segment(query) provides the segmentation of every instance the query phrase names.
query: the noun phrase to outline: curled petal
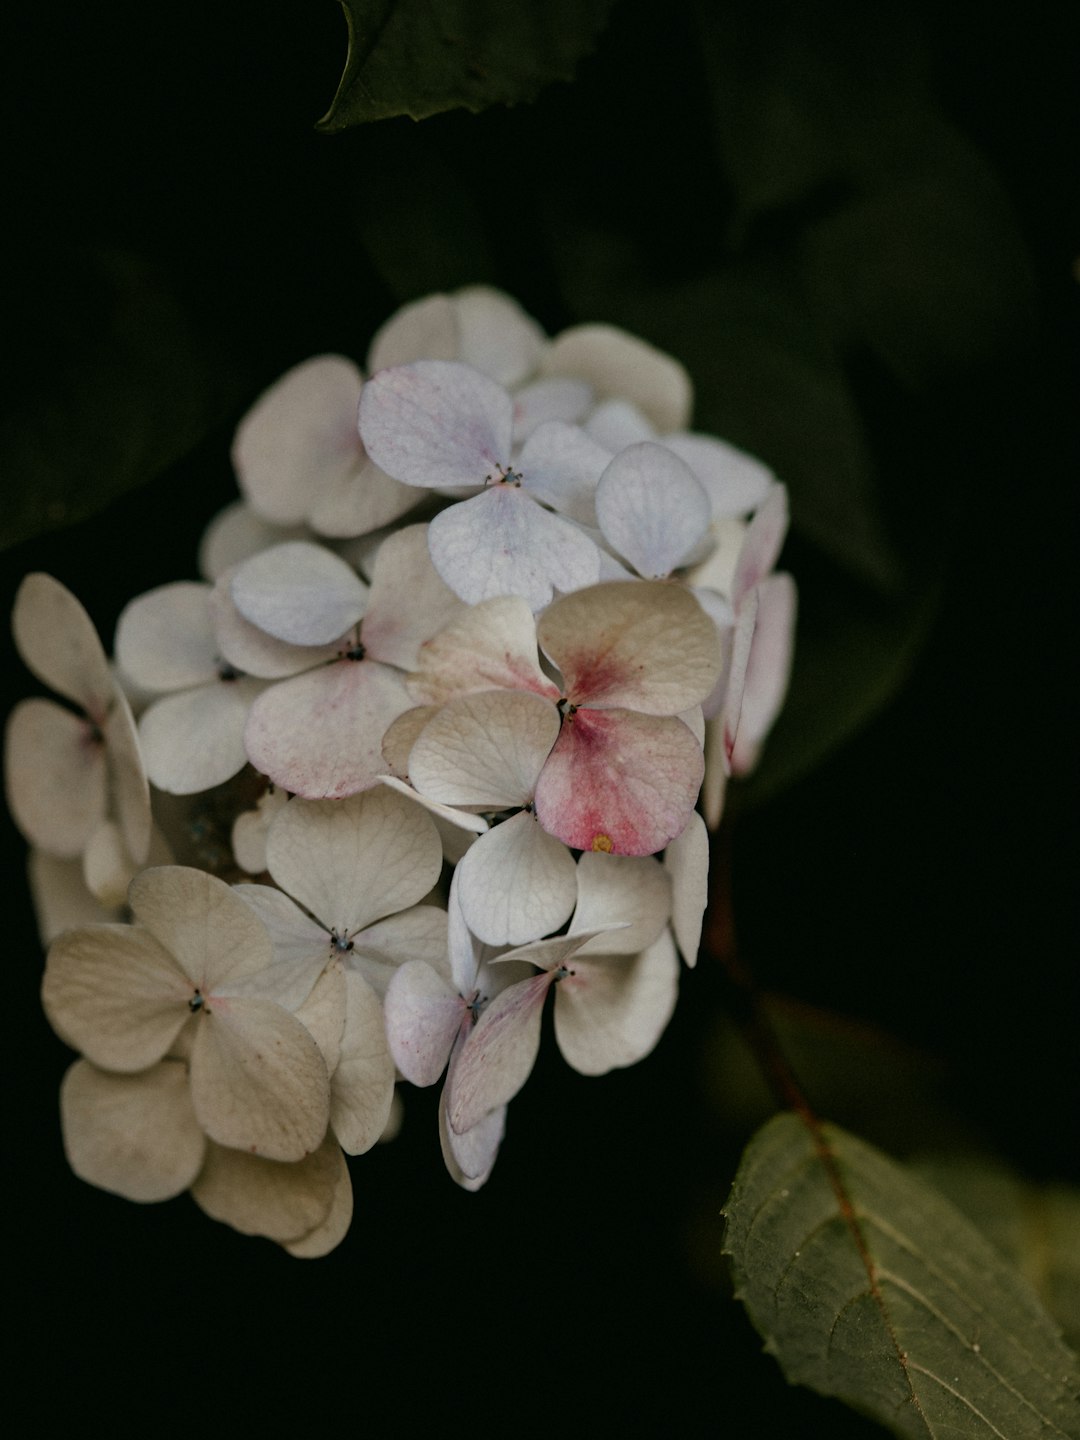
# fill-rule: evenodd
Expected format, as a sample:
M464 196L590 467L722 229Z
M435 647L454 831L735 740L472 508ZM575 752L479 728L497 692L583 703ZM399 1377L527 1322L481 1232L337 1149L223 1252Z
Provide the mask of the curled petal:
M624 710L597 711L581 709L564 726L536 788L536 814L544 828L573 849L596 850L623 855L649 855L659 850L682 831L692 813L704 773L702 749L684 722L672 717L658 718Z
M672 881L672 926L678 947L689 968L695 967L701 934L703 915L708 899L709 844L705 821L695 811L685 829L667 848L663 864Z
M786 694L792 665L797 596L794 582L788 573L766 575L757 587L758 603L757 618L742 691L742 701L731 754L732 774L746 775L755 765L763 741L779 712Z
M745 535L732 583L731 599L737 610L747 594L774 568L781 551L789 523L788 500L786 487L778 483L772 486L768 496L752 519Z

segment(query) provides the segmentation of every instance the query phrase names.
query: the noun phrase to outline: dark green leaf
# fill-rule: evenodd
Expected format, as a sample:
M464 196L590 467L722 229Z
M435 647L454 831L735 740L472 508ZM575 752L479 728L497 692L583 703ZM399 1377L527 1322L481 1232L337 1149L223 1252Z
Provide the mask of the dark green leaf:
M342 0L349 32L347 64L333 102L318 128L334 132L364 122L406 115L418 120L459 106L475 112L494 104L514 104L531 100L551 81L572 79L577 62L592 50L614 0L424 0Z
M839 1398L905 1437L1030 1440L1080 1436L1077 1400L1080 1368L1027 1284L957 1210L912 1172L836 1126L825 1125L816 1133L794 1114L784 1113L761 1128L745 1151L726 1208L725 1250L731 1257L737 1293L789 1380Z
M68 252L24 274L23 312L29 316L24 332L8 336L16 356L0 440L0 459L6 479L0 545L6 546L87 517L127 491L149 480L190 450L224 416L237 395L241 378L203 345L158 275L140 259L126 254Z

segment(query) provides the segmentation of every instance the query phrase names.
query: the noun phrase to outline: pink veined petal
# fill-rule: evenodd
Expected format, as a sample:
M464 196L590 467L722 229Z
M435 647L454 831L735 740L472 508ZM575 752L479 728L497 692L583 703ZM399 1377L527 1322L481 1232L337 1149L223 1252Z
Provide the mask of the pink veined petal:
M375 560L368 606L361 630L361 639L366 653L374 659L408 670L415 666L420 647L465 608L433 568L429 552L426 525L414 525L389 535L380 547Z
M552 377L535 381L517 390L513 397L514 411L513 439L515 444L520 444L541 425L550 421L558 421L575 426L585 418L593 399L592 387L585 382L565 377Z
M685 829L666 849L663 865L671 880L672 892L672 927L678 947L688 967L692 968L696 965L704 912L708 898L709 843L705 820L695 811Z
M457 867L459 903L468 928L480 939L491 945L521 945L557 930L570 917L577 895L576 866L566 847L544 830L531 813L523 810L485 834L468 851Z
M781 551L789 523L787 488L778 482L772 487L768 496L751 521L746 533L732 582L731 599L737 610L747 595L774 567Z
M571 973L562 980L556 992L555 1027L557 1043L567 1063L584 1075L597 1075L638 1062L654 1049L674 1010L678 985L678 960L670 932L664 930L650 948L635 956L578 956L572 963Z
M367 368L370 373L424 359L455 360L459 358L458 330L454 304L448 295L434 294L401 307L376 332L369 350Z
M647 442L622 450L605 469L596 488L596 516L607 541L646 579L662 579L678 567L706 533L712 516L708 496L687 465L663 446Z
M489 1113L510 1101L524 1085L534 1065L539 1046L542 1006L548 990L555 980L556 972L550 971L515 984L503 991L491 1001L462 1047L449 1092L448 1117L451 1129L459 1135L469 1131Z
M117 663L122 672L140 688L150 692L167 692L191 687L216 679L218 648L211 621L209 606L210 585L196 582L177 582L160 586L131 600L121 613L116 629L115 650Z
M649 855L661 849L684 829L695 804L704 772L702 749L684 723L674 717L649 717L625 710L579 710L566 723L536 787L536 815L545 829L572 848L626 855Z
M718 519L745 515L757 508L765 498L775 478L772 471L759 460L718 437L688 432L664 435L662 443L688 465L709 495L713 519Z
M693 399L692 387L688 374L681 364L641 339L609 325L589 324L570 328L557 335L542 355L539 368L542 375L569 375L589 381L599 398L622 397L636 404L661 431L679 430L688 423Z
M341 798L370 788L387 769L381 753L382 738L389 726L411 703L399 674L375 661L344 660L275 684L254 702L245 731L246 754L255 768L292 793L309 798Z
M421 703L441 704L465 693L501 688L531 691L556 702L560 697L559 689L542 671L538 658L536 624L526 600L514 595L495 598L470 608L420 647L418 672L409 677L409 692Z
M319 1047L300 1021L272 1001L251 997L232 997L225 999L212 998L195 1017L195 1035L191 1058L191 1092L196 1115L206 1134L220 1144L275 1160L298 1161L317 1149L324 1137L329 1119L329 1078Z
M720 646L715 627L692 594L680 586L653 581L608 582L560 598L538 619L537 632L542 648L563 675L566 693L575 704L604 708L627 707L647 714L672 715L699 703L712 690L720 671Z
M141 753L136 726L128 701L116 685L113 704L103 729L110 786L115 814L128 852L133 862L138 866L146 861L151 841L151 813L149 787Z
M556 705L542 697L523 691L493 690L458 697L439 710L414 743L409 760L409 776L419 792L450 806L472 805L500 810L530 802L539 773L559 734L560 718Z
M630 445L658 439L657 430L635 405L625 400L609 399L596 406L588 418L585 428L590 437L605 448L613 455Z
M434 905L421 904L404 910L360 931L354 938L353 947L346 958L348 967L361 973L379 997L385 997L388 985L399 968L410 961L421 960L450 982L446 911Z
M173 958L143 929L125 925L95 925L62 934L49 949L42 990L43 1007L56 1032L101 1068L123 1072L143 1071L163 1057L190 1016L188 1004L193 988Z
M113 684L104 650L89 615L73 594L55 578L42 572L34 572L24 578L17 591L12 616L13 637L21 658L34 675L53 690L78 704L98 723L102 721L112 694Z
M316 1259L330 1253L344 1238L351 1223L353 1212L353 1194L349 1172L343 1153L330 1132L324 1144L332 1147L336 1155L336 1171L332 1201L330 1211L321 1223L298 1240L284 1242L284 1249L295 1258Z
M386 1033L392 1058L400 1073L413 1084L424 1088L434 1084L445 1070L452 1046L467 1012L465 1002L442 977L423 961L410 961L395 972L386 991L385 1004Z
M243 1234L261 1235L284 1244L302 1240L328 1219L340 1176L340 1149L330 1136L311 1154L296 1163L285 1164L211 1143L207 1148L205 1167L192 1188L192 1198L210 1217L228 1224Z
M8 806L19 828L31 843L60 858L79 856L106 811L106 762L103 740L90 723L49 699L33 698L19 702L9 716L5 733L4 780Z
M516 386L535 370L546 338L540 325L511 297L491 287L475 285L460 289L452 298L459 338L459 359L507 388Z
M593 540L571 524L541 507L522 486L498 483L477 496L454 505L436 515L430 523L428 539L433 566L455 594L470 604L506 595L521 595L535 612L549 603L555 590L572 591L595 582L599 574L599 554Z
M138 731L147 774L154 787L172 794L194 794L222 784L242 769L248 758L244 743L245 727L253 703L265 687L261 682L241 679L233 681L219 681L188 691L163 697L152 703L139 720Z
M310 520L312 528L322 537L353 538L370 533L393 522L415 507L420 499L414 488L406 486L388 476L364 455L350 470L332 477L314 504Z
M672 906L671 883L661 864L653 858L586 852L581 855L577 864L578 900L568 934L572 935L614 924L622 924L625 928L600 934L582 946L580 954L635 954L654 942L668 921Z
M60 1087L60 1112L65 1153L74 1173L91 1184L134 1201L148 1203L163 1201L181 1193L193 1183L202 1166L207 1143L192 1109L185 1065L167 1060L135 1075L118 1075L99 1070L83 1059L70 1066Z
M463 1025L451 1052L448 1074L440 1097L439 1110L439 1124L440 1144L447 1169L454 1181L468 1191L476 1192L490 1176L505 1130L507 1107L503 1104L485 1116L469 1130L459 1135L450 1128L447 1113L447 1101L453 1085L458 1057L472 1025Z
M198 572L209 582L214 583L242 561L277 544L292 540L309 538L310 533L305 525L275 526L258 517L248 504L241 500L224 507L210 522L199 541Z
M523 487L536 498L583 525L596 525L595 497L598 481L611 459L610 453L579 428L556 420L538 426L526 441L516 466L523 476Z
M272 959L271 942L264 923L231 887L207 872L184 866L166 865L144 870L132 881L127 901L135 917L175 961L178 967L204 996L267 967Z
M232 599L230 587L234 571L230 570L221 577L210 593L209 605L220 655L230 665L244 674L265 679L286 678L336 658L343 651L340 639L322 646L295 645L276 638L244 618L237 609Z
M304 541L293 541L261 553L240 564L232 575L230 589L234 605L245 619L276 638L300 646L325 645L337 640L364 615L368 589L348 564L330 550Z
M389 1118L394 1091L395 1072L388 1045L382 1005L373 990L358 972L345 970L347 993L344 1030L342 1035L340 1059L331 1079L330 1126L338 1141L347 1154L364 1154L380 1139Z
M361 386L360 372L350 360L338 355L322 355L303 362L286 373L260 397L238 426L231 456L242 492L262 519L286 526L307 519L326 487L364 460L356 432L356 418Z
M483 485L488 477L496 478L510 461L513 411L511 399L499 385L466 365L434 359L380 371L363 387L359 416L360 433L369 455L386 473L405 484L428 488Z
M438 880L443 859L436 828L426 812L389 788L380 786L341 801L293 799L272 823L267 843L268 866L276 882L343 940L377 920L418 903Z
M731 758L732 772L736 775L746 775L756 764L762 743L780 710L787 691L792 666L797 599L794 581L785 571L766 576L756 588L759 599L756 624L747 666L740 713Z

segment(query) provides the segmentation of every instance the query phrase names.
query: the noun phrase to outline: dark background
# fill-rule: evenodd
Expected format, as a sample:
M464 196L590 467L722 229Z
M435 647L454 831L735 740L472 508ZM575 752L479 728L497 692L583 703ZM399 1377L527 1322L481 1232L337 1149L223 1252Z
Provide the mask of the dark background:
M6 318L10 425L3 491L13 513L47 474L156 471L156 478L87 521L16 546L1 557L4 606L27 569L46 568L77 592L107 640L124 601L157 583L190 576L203 523L233 493L227 455L231 428L263 384L308 353L338 349L362 359L372 330L405 297L482 278L510 289L552 330L581 318L632 322L679 295L686 339L641 327L691 365L713 428L727 418L700 360L739 371L738 338L685 302L711 274L787 287L816 228L880 192L901 151L905 178L936 175L935 124L969 147L1000 231L976 226L992 254L884 273L878 312L911 316L897 346L837 319L860 281L836 258L811 306L857 420L898 574L872 583L845 559L845 510L825 537L812 455L833 437L812 432L769 450L771 416L788 412L782 369L756 446L791 483L796 526L784 560L800 581L807 634L821 636L846 608L867 619L870 653L917 643L905 617L937 605L907 681L896 693L865 655L798 681L814 697L828 758L787 785L803 735L783 735L734 831L734 907L744 947L762 985L884 1029L922 1052L951 1120L1032 1180L1076 1179L1074 734L1067 679L1073 663L1076 271L1074 42L1057 7L871 6L700 6L623 3L573 86L554 85L531 107L392 122L334 137L314 133L344 59L344 28L336 5L139 8L109 1L97 11L65 5L23 17L10 52ZM95 1418L113 1434L178 1433L199 1425L366 1426L380 1436L476 1425L486 1432L853 1437L881 1432L837 1405L788 1388L723 1283L719 1211L753 1122L752 1105L719 1031L722 984L706 963L685 977L679 1011L655 1054L632 1071L589 1082L567 1071L550 1042L520 1098L492 1181L475 1197L458 1191L441 1170L432 1093L409 1093L403 1135L352 1165L357 1208L349 1238L329 1259L308 1264L207 1221L188 1200L137 1208L76 1181L62 1156L54 1095L69 1056L40 1015L40 958L23 884L23 844L4 822L9 915L8 1239L18 1384L43 1434ZM115 313L144 290L169 297L140 378L109 366ZM944 1125L917 1084L897 1089L863 1133L931 1146ZM5 640L7 702L36 689ZM756 440L752 392L724 434ZM956 327L936 325L958 294Z

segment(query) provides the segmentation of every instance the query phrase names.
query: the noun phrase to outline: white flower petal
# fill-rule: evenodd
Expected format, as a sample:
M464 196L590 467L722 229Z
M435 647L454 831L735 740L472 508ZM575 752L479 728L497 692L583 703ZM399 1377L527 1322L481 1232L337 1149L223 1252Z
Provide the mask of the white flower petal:
M266 841L269 827L278 812L288 801L287 792L271 785L259 799L255 809L241 812L233 824L230 840L233 856L239 868L252 875L262 874L267 868Z
M303 541L293 541L260 553L237 566L230 583L232 600L243 617L276 638L297 646L326 645L338 639L363 616L367 598L367 587L343 559L323 547Z
M415 507L419 499L414 488L406 486L388 476L364 455L349 471L331 477L313 507L310 520L312 528L322 537L353 538L370 533L393 522Z
M472 841L473 835L483 833L489 828L488 821L480 815L442 804L422 795L406 783L392 776L381 776L379 783L393 790L419 805L432 815L443 839L444 857L446 859L447 832L455 831L455 840L459 839L465 847L461 849L461 855ZM460 855L450 860L455 864ZM459 845L455 843L452 848L459 849Z
M460 1135L470 1130L492 1111L510 1101L522 1087L530 1074L539 1048L542 1008L547 992L555 977L555 971L541 974L508 987L495 998L481 1016L462 1048L449 1091L447 1109L451 1130Z
M330 1126L341 1147L349 1154L365 1153L379 1140L388 1121L394 1092L395 1071L388 1046L382 1005L375 993L360 974L346 969L345 976L347 991L344 1031L342 1035L340 1059L331 1080Z
M555 421L537 427L525 444L516 466L523 476L523 483L528 492L583 525L596 525L595 497L598 481L611 459L611 453L597 443L578 427Z
M688 422L693 399L692 384L683 366L645 341L609 325L590 324L573 327L556 336L540 358L541 375L568 375L589 381L599 397L623 397L636 404L661 431L682 429Z
M138 734L147 774L153 786L172 794L193 794L216 787L238 773L248 761L243 737L252 705L265 686L255 680L220 681L159 699L146 710L139 721Z
M80 855L106 811L106 762L103 742L90 723L48 699L34 698L19 702L9 716L5 733L4 778L7 804L21 832L34 845L62 859Z
M458 330L454 303L445 294L434 294L401 307L375 334L369 351L367 366L369 373L423 359L455 360L459 358Z
M83 876L88 889L106 909L117 909L124 905L129 884L139 867L131 859L118 826L107 819L98 826L90 837L83 855Z
M254 993L275 1001L286 1009L294 1012L303 1004L331 957L331 939L328 930L316 923L291 899L281 891L266 885L237 884L232 889L258 916L268 931L272 946L272 962L268 967L255 973L244 982L244 993Z
M709 843L705 821L695 811L685 829L667 848L663 864L672 881L672 926L679 950L690 969L696 965L704 912L708 899Z
M244 618L233 603L231 592L231 582L234 571L230 570L221 577L211 592L209 606L215 630L217 644L222 658L231 666L244 674L266 679L286 678L336 658L341 652L342 647L338 640L321 646L295 645L276 638Z
M202 1168L206 1142L191 1105L186 1067L177 1061L164 1061L135 1075L116 1075L97 1069L85 1060L78 1060L68 1069L60 1089L60 1111L65 1153L74 1173L91 1184L134 1201L149 1203L167 1200L189 1188Z
M364 387L360 402L360 432L369 455L387 474L406 484L428 488L482 485L487 477L498 475L510 460L513 411L511 399L501 387L468 366L435 359L379 371Z
M430 558L426 525L413 525L388 536L376 555L368 604L361 631L361 638L365 651L374 659L405 669L414 668L420 645L443 629L464 607L435 570Z
M442 708L423 730L412 749L409 761L410 779L421 793L450 806L473 805L499 810L529 802L542 767L559 734L560 718L556 705L542 697L523 691L493 690L458 697Z
M344 1239L351 1223L353 1212L353 1194L348 1167L339 1145L333 1145L337 1167L330 1211L322 1222L299 1240L285 1242L284 1247L294 1258L311 1259L320 1258L329 1253ZM332 1133L327 1136L326 1146L332 1145Z
M656 582L609 582L560 598L538 619L537 632L543 650L563 674L567 694L576 704L607 707L625 706L647 714L672 715L704 700L720 673L720 646L715 627L692 594L679 586Z
M550 421L559 421L572 426L583 420L593 400L592 387L585 382L565 377L552 377L535 381L517 390L513 395L514 413L513 441L520 445L539 426Z
M312 1154L296 1163L282 1163L215 1144L209 1144L204 1169L192 1189L192 1198L208 1215L247 1235L260 1235L283 1243L301 1241L329 1218L340 1176L340 1149L329 1135Z
M572 973L562 980L556 991L555 1030L559 1047L566 1061L582 1075L599 1075L635 1063L651 1052L670 1019L677 997L679 961L669 932L665 930L649 949L635 956L596 956L575 958Z
M731 598L737 610L745 597L774 567L781 551L789 523L788 500L786 487L778 483L773 485L767 498L754 516L747 529L732 583Z
M246 754L255 768L291 793L315 799L344 797L370 788L387 769L381 753L383 735L395 718L411 706L400 674L374 661L352 661L347 659L273 685L253 705L245 731Z
M439 706L417 706L406 711L389 726L384 736L381 749L383 758L395 777L403 782L408 780L410 758L413 746L422 731L439 710Z
M395 972L386 991L385 1002L386 1032L391 1056L400 1073L411 1083L424 1088L434 1084L446 1068L452 1045L467 1014L465 1003L444 978L422 961L410 961Z
M413 960L421 960L449 980L447 912L433 905L420 904L407 909L364 929L355 936L353 948L346 958L347 968L358 970L380 997L384 997L389 983L399 967Z
M585 425L586 433L611 454L615 454L630 445L658 439L657 429L635 405L626 400L610 399L598 405L589 416Z
M686 464L662 446L647 442L626 448L609 463L596 488L596 515L606 539L645 579L662 579L678 567L706 533L712 516L708 496Z
M133 599L125 607L118 620L115 639L116 661L123 673L145 692L164 692L188 688L216 679L218 648L209 612L210 585L197 582L177 582L160 586Z
M42 572L34 572L24 578L17 591L12 616L12 628L16 646L23 661L36 677L53 690L78 704L98 723L102 721L112 694L112 678L101 642L85 609L72 593L56 579Z
M191 1059L191 1092L196 1115L206 1134L219 1144L274 1160L298 1161L317 1149L324 1138L329 1118L329 1080L325 1064L316 1042L298 1019L271 1001L252 997L214 999L197 1015Z
M459 339L458 359L508 388L516 386L536 369L546 338L539 324L511 297L491 287L476 285L462 288L452 298Z
M270 965L272 957L271 942L265 925L233 889L215 876L188 866L158 866L143 871L132 881L127 900L136 919L171 956L195 988L207 996Z
M758 459L717 437L688 432L664 435L662 443L687 464L704 487L710 498L713 519L747 515L762 503L775 479L772 471Z
M599 575L599 552L590 538L570 523L542 508L522 487L497 483L481 494L454 505L436 515L429 525L429 546L434 566L453 592L471 604L503 595L521 595L535 612L549 603L555 589L569 592L594 583Z
M217 514L207 527L200 541L198 560L199 574L212 583L247 558L280 543L310 537L306 525L275 526L257 516L248 504L241 500L228 505Z
M41 996L45 1012L58 1034L102 1068L124 1072L141 1071L161 1060L190 1015L188 1004L193 988L175 961L146 931L127 925L96 925L63 933L49 948Z
M566 847L543 830L530 812L522 811L484 835L471 847L457 867L460 903L467 926L478 938L491 945L521 945L557 930L569 917L576 899L576 866Z
M792 666L797 599L795 585L790 575L782 572L766 576L757 587L759 601L755 628L747 666L734 746L731 755L732 774L746 775L755 766L764 739L778 714L786 694Z
M339 957L335 957L322 971L303 1003L293 1011L315 1041L322 1055L328 1074L332 1077L340 1061L346 1016L347 986L344 968Z
M364 460L355 428L361 385L360 372L352 362L339 355L323 355L307 360L286 373L260 397L238 426L231 456L240 486L258 516L277 525L294 524L308 518L321 493L336 477Z
M382 786L340 802L293 800L277 817L268 835L267 852L270 871L276 881L339 937L350 936L381 918L420 902L438 878L441 870L441 848L433 822L423 809Z
M544 674L539 663L535 620L526 601L517 596L503 596L472 607L420 647L419 672L409 678L409 690L418 701L440 705L458 695L497 688L528 690L556 701L560 698L558 687Z
M650 857L635 857L588 852L580 856L577 867L578 899L569 935L621 923L625 928L599 935L584 945L579 953L585 955L598 953L624 955L636 954L654 942L668 921L672 905L671 883L660 862Z

